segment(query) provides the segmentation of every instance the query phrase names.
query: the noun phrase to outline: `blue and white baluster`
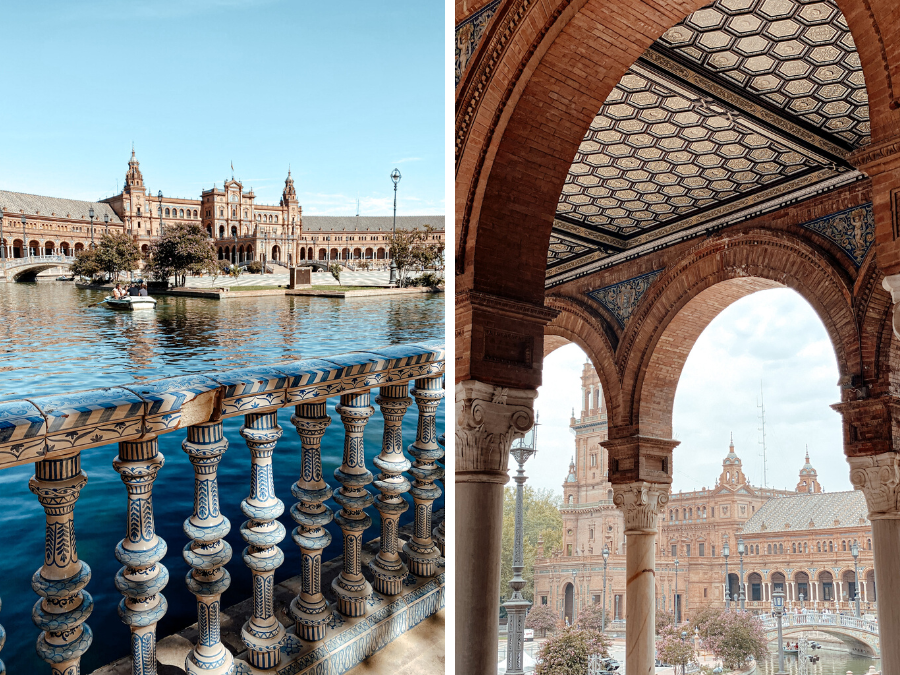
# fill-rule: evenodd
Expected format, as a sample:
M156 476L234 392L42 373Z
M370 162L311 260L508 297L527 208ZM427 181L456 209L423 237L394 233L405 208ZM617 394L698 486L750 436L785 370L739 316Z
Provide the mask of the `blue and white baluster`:
M443 449L437 444L436 412L443 397L443 375L417 379L412 393L418 408L417 440L409 446L408 451L416 460L408 472L415 480L410 492L413 496L415 508L414 536L404 545L403 550L407 555L410 572L417 576L430 577L435 575L440 554L432 539L431 524L432 503L442 492L433 482L443 477L445 471L435 463L443 454Z
M332 581L332 589L338 600L338 612L349 617L365 616L367 602L372 593L372 587L362 574L361 563L361 550L364 531L372 525L372 519L362 510L373 503L374 498L364 487L373 482L373 475L365 468L363 433L366 423L375 410L370 404L370 396L368 392L341 395L338 410L345 428L343 464L334 471L335 479L343 485L334 494L334 500L343 507L334 518L342 530L344 542L343 571Z
M6 638L6 634L4 629L2 625L0 625L0 649L1 651L5 643ZM0 675L6 675L6 670L5 665L0 658ZM0 609L2 609L2 601L0 601Z
M228 442L224 437L222 423L218 421L199 424L188 427L187 438L181 446L188 455L195 471L194 514L184 522L183 529L192 540L184 549L183 554L185 560L192 569L185 578L188 588L197 598L199 635L197 643L186 658L185 669L189 675L228 675L234 671L233 654L221 643L220 626L221 594L230 586L230 575L223 567L232 558L231 546L222 539L230 530L230 522L220 512L218 495L217 468L223 453L228 449Z
M369 564L375 590L386 595L398 595L402 590L403 582L409 571L399 555L398 536L398 523L400 516L410 507L401 495L410 489L410 482L401 474L412 466L403 453L402 430L402 420L412 400L408 395L408 383L381 387L376 400L380 407L384 420L384 427L381 453L372 461L381 472L373 483L381 493L375 500L375 507L381 515L381 539L379 552Z
M35 475L29 480L29 488L38 498L46 513L45 564L33 575L32 586L35 592L43 598L35 604L32 613L33 622L42 630L36 645L38 655L50 665L54 675L77 675L80 671L80 659L92 643L92 632L84 622L92 612L93 602L90 594L83 590L90 580L91 571L88 565L78 559L74 526L74 506L88 478L80 468L80 453L66 458L41 460L35 464Z
M158 472L164 464L164 457L159 451L157 438L143 441L119 443L119 455L113 460L113 467L119 473L128 493L126 537L116 546L116 558L124 565L116 575L115 582L117 589L126 597L119 603L118 614L131 631L132 675L153 675L157 672L156 649L156 625L167 609L167 603L161 591L169 581L168 570L160 563L167 551L167 544L155 532L152 499L152 488Z
M432 531L435 544L440 552L441 556L445 556L445 524L446 518L444 518L436 528ZM445 448L445 435L443 433L438 439L438 444L443 448ZM441 458L441 464L445 463L444 458Z
M248 519L241 527L241 535L248 546L243 552L243 560L252 572L253 598L253 616L243 625L241 636L249 651L249 664L260 669L274 668L280 661L280 647L286 632L274 613L274 570L284 562L284 554L277 545L285 538L286 528L276 520L284 511L284 503L275 497L272 459L276 444L283 432L277 421L277 412L247 414L240 432L251 452L251 484L249 497L242 501L241 510Z
M295 634L305 641L316 641L324 639L326 627L332 616L332 610L322 593L321 582L321 565L322 551L331 543L332 537L325 527L333 518L333 511L322 503L332 497L332 490L322 477L321 440L332 419L326 413L326 402L296 405L291 421L301 439L301 477L292 487L292 495L300 501L291 508L291 515L298 524L292 534L294 542L301 548L301 591L291 604L290 612L295 621Z

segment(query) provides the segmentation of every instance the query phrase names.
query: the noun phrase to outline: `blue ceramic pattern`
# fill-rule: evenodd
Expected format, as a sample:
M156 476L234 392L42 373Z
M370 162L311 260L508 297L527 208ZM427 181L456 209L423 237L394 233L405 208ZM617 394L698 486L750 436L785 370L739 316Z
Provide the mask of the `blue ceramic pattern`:
M586 294L602 305L613 314L621 326L624 327L643 295L662 270L657 270L589 292Z
M457 87L469 60L474 53L490 21L493 17L501 0L493 0L456 26L455 31L455 85Z
M853 262L856 268L860 267L875 239L875 224L872 203L870 202L819 218L802 224L801 226L825 237L837 245Z

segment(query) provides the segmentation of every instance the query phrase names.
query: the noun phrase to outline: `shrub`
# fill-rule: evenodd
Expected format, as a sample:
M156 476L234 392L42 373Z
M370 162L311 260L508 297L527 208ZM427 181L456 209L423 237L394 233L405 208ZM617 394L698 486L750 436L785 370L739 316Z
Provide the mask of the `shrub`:
M541 631L541 637L545 636L547 630L555 630L558 618L556 612L548 605L536 605L531 609L526 618L525 627Z
M444 281L443 277L437 274L428 272L423 274L418 277L412 278L406 282L406 286L411 287L437 287L443 285Z
M586 675L588 667L588 657L597 654L608 658L608 641L599 631L579 629L575 627L568 627L555 636L546 641L539 651L539 663L535 671L535 675Z
M342 269L341 265L337 263L330 264L329 270L334 279L338 281L340 286L341 284L340 278Z
M675 621L675 618L673 613L662 608L657 607L655 617L655 627L656 635L660 635L663 630L670 626L674 625Z
M246 267L246 272L253 274L260 274L262 271L262 263L257 260L252 260Z
M577 617L577 622L578 626L584 629L590 629L600 631L603 626L603 618L605 614L605 622L608 627L609 623L609 614L608 610L604 610L600 604L591 604L580 611Z

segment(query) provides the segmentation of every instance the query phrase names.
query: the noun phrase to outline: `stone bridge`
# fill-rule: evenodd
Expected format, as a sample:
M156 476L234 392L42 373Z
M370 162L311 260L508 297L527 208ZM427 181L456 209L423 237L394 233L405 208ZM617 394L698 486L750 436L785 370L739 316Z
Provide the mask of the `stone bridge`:
M806 614L785 614L782 618L782 632L784 637L807 631L818 631L832 635L847 643L852 652L877 657L881 656L877 621L836 614L808 613ZM777 640L777 624L774 617L764 616L762 620L769 641Z
M58 255L50 255L48 256L30 256L23 258L8 258L3 261L2 268L7 280L20 281L33 281L40 272L58 267L66 267L75 260L74 256Z

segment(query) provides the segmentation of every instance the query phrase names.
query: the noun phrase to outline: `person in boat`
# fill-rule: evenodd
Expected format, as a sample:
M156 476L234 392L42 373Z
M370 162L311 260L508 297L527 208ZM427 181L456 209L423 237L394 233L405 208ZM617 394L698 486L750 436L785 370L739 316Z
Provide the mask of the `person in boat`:
M114 289L113 288L113 293L114 299L120 299L125 296L125 291L121 288L121 284L117 283Z
M128 291L128 295L134 297L136 297L140 295L140 290L139 286L135 284L130 287Z
M139 295L144 297L148 296L148 292L146 283L142 283L140 288Z

